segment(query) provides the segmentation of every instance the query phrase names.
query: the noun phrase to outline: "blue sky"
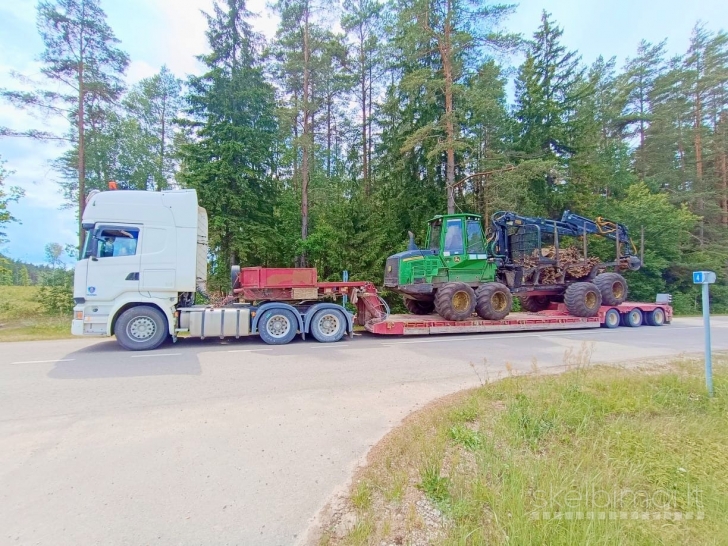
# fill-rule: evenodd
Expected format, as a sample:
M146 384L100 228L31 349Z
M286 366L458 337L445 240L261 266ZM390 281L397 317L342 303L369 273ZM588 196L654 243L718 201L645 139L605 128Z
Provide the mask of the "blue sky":
M541 11L546 8L564 29L563 41L568 48L578 50L587 64L601 55L608 57L617 56L619 66L634 53L641 38L655 43L667 37L669 53L681 53L686 50L691 30L698 20L703 20L711 30L728 29L728 2L724 0L613 0L609 2L591 0L523 0L505 26L508 30L530 36L538 26ZM210 10L212 0L101 0L110 24L132 59L127 75L129 84L155 74L164 63L179 77L200 71L195 55L205 51L205 22L199 10ZM0 250L11 257L38 263L43 261L45 244L49 242L72 243L76 240L76 225L73 210L60 210L62 199L50 161L61 154L64 149L56 144L6 138L0 140L0 155L7 163L5 167L16 172L5 183L24 188L27 197L11 207L12 212L22 222L8 226L7 231L10 242ZM39 65L35 60L43 49L35 28L35 0L0 0L0 87L15 88L18 84L8 75L12 70L32 77L39 73ZM0 102L0 124L18 129L31 127L65 131L65 121L56 119L40 120ZM274 33L276 22L265 10L265 0L253 0L248 4L251 10L260 14L254 26L269 37Z

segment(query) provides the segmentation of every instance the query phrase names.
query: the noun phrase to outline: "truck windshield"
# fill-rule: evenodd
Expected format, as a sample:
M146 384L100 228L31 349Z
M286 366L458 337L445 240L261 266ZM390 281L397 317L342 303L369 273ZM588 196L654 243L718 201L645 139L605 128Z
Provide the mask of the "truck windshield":
M90 258L93 254L94 241L93 236L93 230L85 229L84 232L84 246L83 251L81 254L81 259L85 259Z

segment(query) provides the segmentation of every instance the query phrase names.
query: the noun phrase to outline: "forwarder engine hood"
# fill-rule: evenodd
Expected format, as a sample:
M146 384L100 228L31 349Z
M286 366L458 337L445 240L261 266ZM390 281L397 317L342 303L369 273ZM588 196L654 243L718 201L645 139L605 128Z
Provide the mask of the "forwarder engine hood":
M432 250L408 250L393 255L387 258L385 267L384 278L384 287L395 288L399 286L399 264L403 259L436 255L438 251Z

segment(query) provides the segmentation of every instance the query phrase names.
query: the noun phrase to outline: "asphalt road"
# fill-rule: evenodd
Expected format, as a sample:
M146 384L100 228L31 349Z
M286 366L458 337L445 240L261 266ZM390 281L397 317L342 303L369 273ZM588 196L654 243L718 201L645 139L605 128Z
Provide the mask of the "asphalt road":
M331 345L297 341L284 347L270 347L253 338L230 343L185 340L147 354L121 351L113 340L0 343L0 544L82 545L201 544L286 545L300 542L314 515L347 480L373 444L408 413L438 397L479 384L472 363L484 379L505 375L507 367L526 371L564 365L565 353L591 352L591 362L615 362L699 352L704 345L700 319L678 319L671 326L629 329L399 338L364 336ZM728 318L713 319L713 348L728 351Z

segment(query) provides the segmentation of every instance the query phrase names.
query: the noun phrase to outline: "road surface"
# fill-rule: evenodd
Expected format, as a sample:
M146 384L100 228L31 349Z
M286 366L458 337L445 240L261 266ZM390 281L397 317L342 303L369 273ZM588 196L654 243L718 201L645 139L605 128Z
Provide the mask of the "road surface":
M571 331L402 338L363 336L335 344L298 341L283 347L269 347L254 338L232 342L185 340L149 353L122 352L113 340L0 343L0 544L81 545L201 544L286 545L300 542L316 513L348 479L369 448L408 413L439 397L480 383L471 363L484 379L505 375L506 368L530 371L534 363L539 369L563 365L565 352L592 351L592 362L614 362L699 352L703 349L701 321L677 318L670 326ZM713 319L713 348L728 351L728 318Z

